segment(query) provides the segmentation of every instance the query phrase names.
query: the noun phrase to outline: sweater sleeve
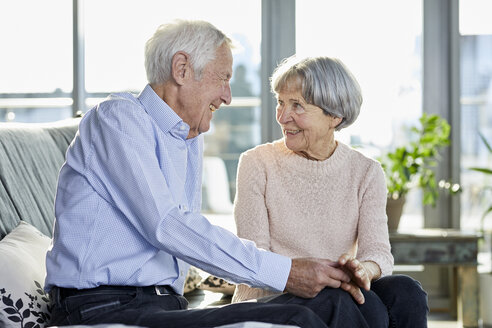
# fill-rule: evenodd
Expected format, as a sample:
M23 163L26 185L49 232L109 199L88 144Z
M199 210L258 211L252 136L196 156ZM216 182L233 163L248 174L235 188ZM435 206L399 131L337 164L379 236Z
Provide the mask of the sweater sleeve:
M258 152L249 151L241 155L238 166L236 195L234 205L234 215L237 227L237 233L239 237L251 240L255 242L258 248L262 248L266 250L270 250L270 235L268 215L265 200L266 173L263 165L262 167L257 159ZM274 294L274 292L258 288L254 288L241 284L236 287L232 302L234 303L262 297Z
M386 276L392 273L394 261L391 251L387 224L386 209L385 211L387 193L384 175L381 167L377 162L369 167L366 177L359 190L361 199L359 212L358 235L358 245L357 258L361 261L372 261L378 264L381 270L381 276Z
M270 250L270 234L268 214L265 201L266 174L265 169L256 158L258 152L247 152L241 155L238 166L236 195L234 203L234 215L237 228L237 233L240 238L248 239L254 241L258 247L266 250Z

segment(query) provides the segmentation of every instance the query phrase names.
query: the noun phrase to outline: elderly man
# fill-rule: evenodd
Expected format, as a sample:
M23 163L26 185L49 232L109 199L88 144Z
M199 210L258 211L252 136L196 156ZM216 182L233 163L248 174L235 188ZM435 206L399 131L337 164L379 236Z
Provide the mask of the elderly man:
M209 129L214 110L231 101L230 81L232 70L231 40L211 24L201 21L178 21L160 27L146 44L145 63L149 83L137 98L129 93L114 94L86 113L80 123L79 130L67 153L66 160L60 172L55 204L55 219L53 245L47 255L46 290L50 292L53 310L50 325L119 323L152 327L211 327L245 321L253 321L296 325L304 327L324 327L330 324L363 324L363 319L357 309L343 303L348 294L339 288L340 293L323 298L320 292L326 287L337 288L350 278L331 261L318 259L293 259L256 248L254 243L237 237L229 232L211 224L200 213L203 142L201 134ZM184 280L190 264L233 282L290 293L289 300L276 300L272 303L243 303L212 309L188 310L186 299L182 296Z

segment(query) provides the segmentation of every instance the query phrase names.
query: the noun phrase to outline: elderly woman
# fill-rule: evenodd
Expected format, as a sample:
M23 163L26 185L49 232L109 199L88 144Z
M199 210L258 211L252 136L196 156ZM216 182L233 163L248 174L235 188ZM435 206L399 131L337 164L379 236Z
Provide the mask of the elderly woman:
M362 100L360 88L356 80L340 60L324 57L298 59L291 57L279 65L272 76L271 85L278 101L276 117L283 133L281 140L261 145L242 154L238 168L237 191L234 208L238 236L257 242L258 247L295 258L308 256L325 258L335 261L353 278L351 282L342 284L341 288L349 292L360 306L366 301L373 301L374 294L387 306L390 323L400 327L426 327L428 308L426 294L415 280L403 275L392 276L393 260L390 248L385 209L387 191L383 172L379 163L335 139L334 132L351 125L358 116ZM233 302L269 296L272 292L241 285L236 289Z

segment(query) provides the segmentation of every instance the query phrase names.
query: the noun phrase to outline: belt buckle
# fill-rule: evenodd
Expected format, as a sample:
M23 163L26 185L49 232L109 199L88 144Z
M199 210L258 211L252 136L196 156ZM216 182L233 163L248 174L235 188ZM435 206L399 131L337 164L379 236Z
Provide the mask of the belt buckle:
M155 284L154 288L156 295L160 296L167 295L170 293L162 286L156 285Z

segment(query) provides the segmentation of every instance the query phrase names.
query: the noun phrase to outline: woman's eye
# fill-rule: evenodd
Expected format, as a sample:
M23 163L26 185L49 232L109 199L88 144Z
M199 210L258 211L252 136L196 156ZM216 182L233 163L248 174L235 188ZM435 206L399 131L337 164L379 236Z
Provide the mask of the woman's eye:
M304 109L301 104L297 103L294 103L292 108L295 113L300 114L304 112Z

